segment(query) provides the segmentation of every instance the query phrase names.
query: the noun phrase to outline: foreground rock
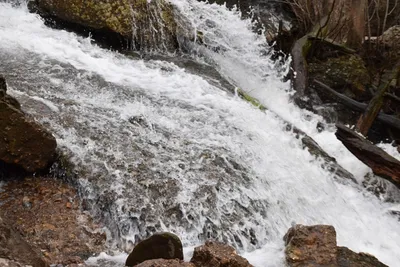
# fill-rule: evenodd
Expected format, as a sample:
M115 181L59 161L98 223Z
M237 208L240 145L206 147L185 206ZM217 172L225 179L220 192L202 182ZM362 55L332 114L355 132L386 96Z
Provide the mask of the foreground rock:
M205 245L195 248L191 263L198 267L251 267L250 263L245 259L237 254L234 248L230 246L220 243L211 241L207 241Z
M155 260L149 260L139 264L134 267L197 267L191 263L186 262L179 260L174 259L174 260L157 259Z
M42 258L41 258L39 250L34 250L21 236L21 235L12 228L3 220L0 215L0 266L21 266L21 264L28 265L35 267L44 267L48 266Z
M182 244L180 240L176 235L169 233L159 233L153 235L147 239L142 241L136 245L131 253L128 257L126 261L126 266L134 266L147 260L162 259L174 259L183 260L183 249Z
M51 264L61 264L65 265L70 264L81 263L89 257L104 250L106 235L99 230L100 226L96 225L87 214L83 213L79 208L79 202L77 198L77 193L75 189L59 180L48 178L27 178L23 181L13 181L3 185L0 194L0 217L6 218L9 223L14 226L17 233L21 233L25 240L22 244L28 244L33 247L43 255L43 260ZM14 259L21 263L26 263L20 258L27 259L31 259L21 251L25 245L10 243L5 247L0 240L0 258L6 258L1 251L5 249L10 249L16 256ZM0 237L4 231L0 228Z
M56 19L63 26L70 27L80 26L95 34L101 32L106 39L112 39L118 36L122 37L121 42L125 40L134 42L137 49L162 49L173 50L177 48L176 33L176 24L174 18L173 9L171 4L164 0L149 1L137 0L118 0L114 1L106 0L89 0L85 1L77 0L34 0L29 3L30 10L37 12L45 18L52 20Z
M52 135L42 127L26 116L19 108L18 102L13 98L6 94L7 89L4 78L0 77L0 161L18 166L29 172L36 172L45 168L55 159L56 141Z
M286 246L285 255L286 253L286 261L290 267L311 267L318 266L341 267L388 267L372 256L364 253L356 253L344 247L338 247L336 241L336 232L333 226L325 225L306 226L302 225L297 225L291 228L290 228L284 238Z

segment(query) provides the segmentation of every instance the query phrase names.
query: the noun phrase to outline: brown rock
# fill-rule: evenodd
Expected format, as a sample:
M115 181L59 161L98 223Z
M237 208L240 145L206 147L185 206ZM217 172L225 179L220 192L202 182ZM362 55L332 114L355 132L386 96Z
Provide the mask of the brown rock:
M182 244L179 238L175 235L171 233L157 233L146 239L138 243L128 257L126 261L126 266L134 266L138 264L148 260L159 259L176 259L183 260L183 249Z
M20 262L16 262L11 260L0 258L0 267L24 267L24 265L19 263Z
M230 246L220 243L212 241L206 241L205 245L195 248L191 263L198 267L251 267L250 263L245 259L237 254L234 248Z
M333 226L325 225L305 226L301 225L297 225L289 229L284 238L286 246L285 255L286 253L286 259L290 267L309 266L337 266L337 260L336 253L337 255L336 232Z
M378 259L371 255L366 253L356 253L345 247L338 247L338 266L341 267L388 267L388 266L380 262Z
M157 260L148 260L137 265L134 266L136 267L196 267L194 264L175 259L171 260L159 259L155 259Z
M102 226L96 225L90 217L79 209L77 193L73 187L53 178L39 178L28 178L9 182L3 186L0 195L0 217L7 219L7 222L15 227L15 231L21 233L30 245L42 253L45 261L52 264L57 264L68 265L77 263L81 263L89 257L104 250L104 246L106 239L106 234L101 232ZM24 198L29 200L29 208L22 204ZM64 204L68 201L71 205L71 208L67 209ZM54 199L62 198L60 202L54 202ZM3 247L0 241L0 252ZM0 236L3 231L0 228Z
M325 225L305 226L301 225L297 225L289 229L284 238L286 243L286 248L285 253L288 266L293 267L378 267L387 267L387 266L378 261L374 256L364 253L356 253L345 247L337 247L336 242L336 233L333 226Z
M3 258L23 264L27 265L31 265L34 267L46 267L48 266L45 262L40 256L39 251L33 249L21 236L21 235L4 222L4 221L0 216L0 258ZM10 261L8 262L3 262L5 266L19 266Z
M18 165L28 172L35 172L45 168L54 160L56 146L57 146L55 138L41 126L26 117L24 113L19 109L19 105L17 101L5 94L2 98L0 94L0 161L10 164ZM4 79L0 79L0 83L4 88ZM6 90L0 90L4 93Z

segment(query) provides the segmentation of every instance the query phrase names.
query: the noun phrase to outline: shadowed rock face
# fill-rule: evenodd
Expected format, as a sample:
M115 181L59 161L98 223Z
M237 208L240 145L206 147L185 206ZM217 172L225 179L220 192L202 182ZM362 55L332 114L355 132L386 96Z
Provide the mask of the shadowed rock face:
M43 17L50 20L56 19L58 23L65 27L76 28L77 25L85 27L88 31L103 32L102 38L115 38L117 34L127 41L133 41L134 47L141 50L150 50L154 49L163 50L174 50L177 48L176 33L176 24L174 18L172 5L163 0L150 1L144 0L89 0L85 1L77 0L34 0L29 2L29 6L30 10L38 13Z
M364 253L356 253L345 247L338 247L336 241L336 232L333 226L327 225L316 225L312 226L296 225L288 230L288 231L284 238L286 245L285 255L289 267L313 267L317 266L332 267L387 267L387 266L371 255Z
M42 127L33 121L26 117L24 113L20 109L18 101L6 94L6 84L4 78L0 78L0 161L22 167L26 172L35 172L43 169L49 165L54 159L56 146L57 146L55 138Z
M176 235L169 233L160 233L152 235L150 238L144 240L137 244L131 253L128 257L126 261L126 266L134 266L147 260L160 259L174 259L183 260L183 251L182 244L180 240Z
M142 263L138 265L135 266L138 267L180 267L197 267L191 263L186 262L179 260L174 259L174 260L157 259L155 260L149 260Z
M216 242L208 241L205 245L195 248L191 263L198 267L252 267L248 261L242 257L238 255L233 247L220 243Z

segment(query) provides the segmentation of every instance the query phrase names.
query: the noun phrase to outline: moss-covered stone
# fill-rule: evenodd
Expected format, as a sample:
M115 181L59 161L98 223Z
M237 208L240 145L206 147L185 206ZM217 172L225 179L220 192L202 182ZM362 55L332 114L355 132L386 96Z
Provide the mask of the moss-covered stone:
M141 49L146 48L151 49L163 47L170 50L176 48L176 24L174 18L174 14L172 5L164 0L156 0L152 1L142 0L88 0L84 1L78 0L35 0L30 2L31 10L36 10L40 14L44 16L52 16L64 21L84 26L92 29L108 31L117 33L126 38L133 41L136 46ZM165 42L162 46L159 44Z
M317 79L341 93L343 93L352 98L362 98L362 97L366 91L366 87L370 84L371 80L370 76L363 60L358 55L344 55L339 57L329 58L327 60L323 61L316 60L309 62L308 66L310 79Z

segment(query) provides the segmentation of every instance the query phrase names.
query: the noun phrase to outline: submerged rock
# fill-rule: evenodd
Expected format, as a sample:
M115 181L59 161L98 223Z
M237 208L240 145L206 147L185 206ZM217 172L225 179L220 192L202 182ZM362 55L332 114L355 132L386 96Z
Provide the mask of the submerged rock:
M0 217L0 266L11 266L30 265L34 267L46 267L48 266L43 259L42 259L38 250L34 250L21 236L21 235L12 228Z
M365 253L356 253L345 247L338 247L336 240L336 232L334 227L329 225L316 225L312 226L296 225L288 230L288 231L284 238L286 246L285 252L287 264L291 267L313 267L317 266L336 267L388 267L373 256Z
M148 260L135 266L136 267L197 267L191 263L185 262L181 260L175 260L177 259L169 260L161 259L158 259L154 260Z
M183 260L183 249L182 244L178 236L171 233L157 233L146 239L138 243L128 257L126 261L126 266L134 266L140 263L144 262L148 260L159 259L174 259Z
M105 0L89 0L85 1L77 0L34 0L29 3L30 10L37 12L43 17L50 20L57 20L62 26L75 28L77 25L84 27L89 31L102 32L105 39L115 38L117 33L123 39L134 42L136 48L150 50L154 49L169 50L174 50L177 48L176 33L176 23L174 19L174 13L172 5L164 0L156 0L152 1L140 0L119 0L115 1Z
M19 108L19 103L13 98L6 94L6 87L4 77L0 81L0 161L21 167L28 172L35 172L43 169L48 166L54 159L57 145L54 137L42 127L26 116Z
M193 256L191 262L197 267L251 267L250 263L244 258L238 255L233 247L221 243L210 241L206 241L205 245L195 248Z

